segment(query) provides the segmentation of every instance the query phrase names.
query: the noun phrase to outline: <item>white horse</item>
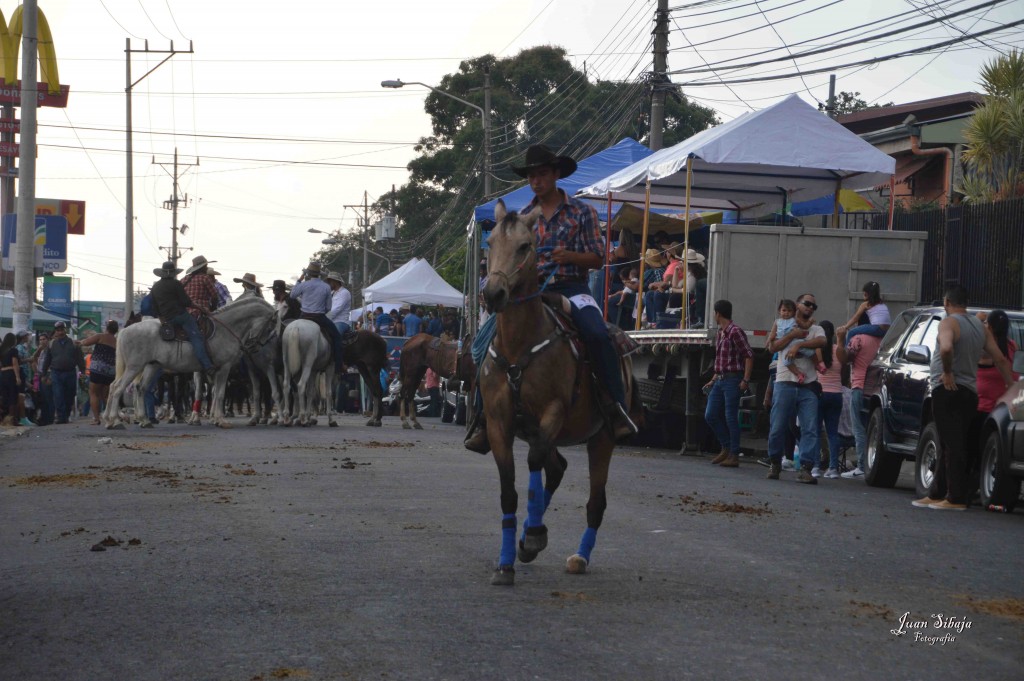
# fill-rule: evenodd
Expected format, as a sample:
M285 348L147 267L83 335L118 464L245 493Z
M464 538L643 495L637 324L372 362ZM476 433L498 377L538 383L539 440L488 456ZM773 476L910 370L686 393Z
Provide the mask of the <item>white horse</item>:
M116 379L111 387L103 422L108 429L124 428L117 406L124 391L149 364L160 364L168 373L197 372L201 368L189 341L165 341L160 338L160 321L148 320L127 327L118 334ZM228 374L227 370L243 353L243 348L247 343L256 344L262 330L272 322L275 312L272 306L257 297L247 297L229 304L211 315L216 331L207 341L210 358L215 365L225 369L215 373L213 412L211 419L213 423L222 427L230 427L223 414L223 400Z
M328 426L336 426L333 395L334 389L334 362L331 344L324 336L319 325L310 320L298 319L287 325L282 333L284 413L281 425L290 425L296 414L298 425L316 425L316 420L311 412L312 393L319 386L313 374L323 374L327 399ZM298 414L293 413L291 402L292 377L297 377L296 394Z

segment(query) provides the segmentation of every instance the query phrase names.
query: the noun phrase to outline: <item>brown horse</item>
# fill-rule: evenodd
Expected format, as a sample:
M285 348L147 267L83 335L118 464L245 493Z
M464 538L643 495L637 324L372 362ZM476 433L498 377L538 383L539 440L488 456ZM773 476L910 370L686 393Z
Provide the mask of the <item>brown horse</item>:
M348 366L356 366L363 380L368 387L373 399L373 412L366 425L380 428L381 424L383 390L380 381L380 373L387 363L387 343L382 337L369 330L359 330L352 341L345 345L343 349L343 361Z
M421 333L409 339L403 346L401 351L399 376L401 381L401 389L399 402L401 419L403 428L423 429L418 421L414 404L415 395L428 367L443 378L455 379L468 386L471 395L476 372L472 356L468 349L472 344L472 336L467 336L462 345L464 351L460 353L459 344L453 341L444 341L429 334Z
M586 509L587 524L577 553L567 559L567 572L580 575L586 571L606 506L605 489L614 442L589 366L580 366L569 341L556 325L555 314L540 299L536 245L532 228L541 213L539 208L527 215L507 211L500 200L495 210L496 225L489 238L489 277L483 293L488 309L496 314L496 334L481 365L479 383L486 419L487 434L499 472L501 488L502 540L499 562L490 582L496 585L514 584L514 561L531 562L547 544L547 530L543 522L544 513L563 476L567 463L555 446L586 442L589 460L590 494ZM523 531L516 551L517 497L512 443L516 436L528 443L529 494ZM632 394L629 359L623 360L626 395Z

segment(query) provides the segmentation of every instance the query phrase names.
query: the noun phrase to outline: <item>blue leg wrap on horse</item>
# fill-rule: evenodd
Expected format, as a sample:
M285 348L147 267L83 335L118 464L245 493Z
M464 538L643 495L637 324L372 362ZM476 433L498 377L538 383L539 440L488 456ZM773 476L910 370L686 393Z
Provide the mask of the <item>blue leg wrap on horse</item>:
M546 508L545 495L543 484L542 471L530 471L529 478L528 495L526 527L534 527L543 525L543 516Z
M588 527L584 532L577 553L589 562L591 553L595 545L597 532L596 528Z
M516 514L503 514L502 521L502 544L499 559L499 566L513 566L516 556L516 524L517 526Z

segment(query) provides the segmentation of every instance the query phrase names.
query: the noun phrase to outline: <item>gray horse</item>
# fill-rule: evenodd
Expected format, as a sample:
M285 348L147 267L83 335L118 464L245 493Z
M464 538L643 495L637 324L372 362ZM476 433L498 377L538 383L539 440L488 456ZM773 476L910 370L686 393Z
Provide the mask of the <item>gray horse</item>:
M284 411L281 425L290 425L292 421L304 426L317 424L312 412L312 393L318 386L317 375L323 375L326 388L325 392L327 404L328 426L337 426L334 407L334 362L330 342L325 338L316 322L298 318L286 326L281 337L283 360L283 397ZM297 407L293 412L291 403L292 383L293 378L297 380L295 388Z
M116 379L111 388L103 421L108 429L124 428L117 406L124 391L148 365L159 364L165 371L173 373L197 372L200 368L189 341L164 341L159 337L160 321L147 320L128 327L118 334ZM223 414L223 399L228 376L227 368L234 364L242 354L245 344L258 345L261 333L273 320L276 310L265 301L256 297L245 297L231 303L210 315L216 328L214 334L208 341L209 355L214 364L225 369L215 373L212 422L220 427L230 427Z

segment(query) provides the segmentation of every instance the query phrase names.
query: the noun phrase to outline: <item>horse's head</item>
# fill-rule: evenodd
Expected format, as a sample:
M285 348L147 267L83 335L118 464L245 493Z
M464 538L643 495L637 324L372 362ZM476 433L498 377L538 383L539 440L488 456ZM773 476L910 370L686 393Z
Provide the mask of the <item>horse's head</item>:
M487 282L483 290L484 300L489 311L499 313L515 298L530 294L538 287L536 241L532 229L540 215L540 207L535 208L530 214L521 215L514 211L508 212L503 202L499 200L495 209L495 226L488 240L489 249Z

